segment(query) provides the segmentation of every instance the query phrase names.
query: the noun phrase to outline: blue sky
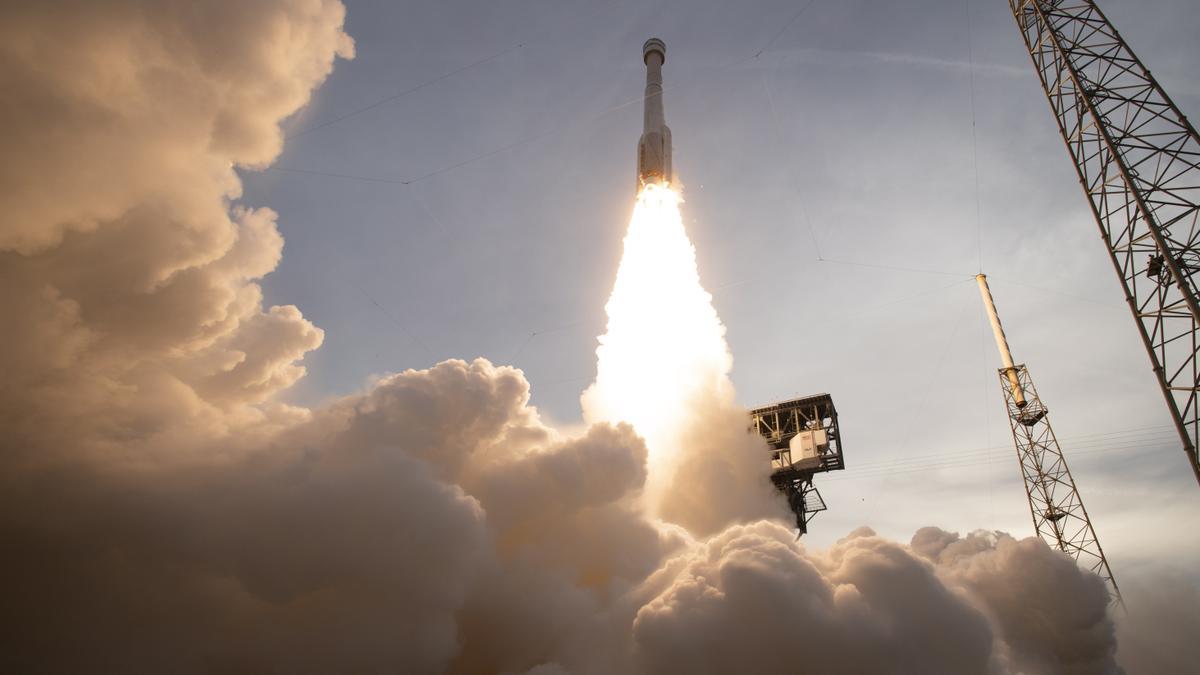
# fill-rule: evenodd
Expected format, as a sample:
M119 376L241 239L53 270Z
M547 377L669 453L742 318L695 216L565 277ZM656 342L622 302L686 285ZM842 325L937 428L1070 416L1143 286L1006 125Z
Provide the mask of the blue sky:
M632 205L643 71L639 46L653 34L667 43L665 104L685 199L684 212L705 283L728 330L740 399L748 406L819 391L831 392L840 411L848 470L818 483L831 509L816 520L808 540L822 546L862 523L902 540L922 525L1032 533L996 378L997 359L971 274L987 271L1016 359L1029 364L1116 573L1194 565L1200 544L1167 537L1190 526L1200 500L1090 214L1006 2L999 0L817 0L801 14L797 2L504 1L500 2L348 2L347 31L357 40L357 58L341 62L309 106L286 125L290 138L273 171L245 172L244 204L275 208L286 243L283 262L264 284L269 302L296 305L326 333L325 344L305 360L309 373L289 397L306 404L359 389L374 375L477 355L522 368L532 383L534 404L565 426L579 422L578 396L595 372L595 344ZM1200 10L1190 0L1105 0L1101 5L1186 114L1199 115Z

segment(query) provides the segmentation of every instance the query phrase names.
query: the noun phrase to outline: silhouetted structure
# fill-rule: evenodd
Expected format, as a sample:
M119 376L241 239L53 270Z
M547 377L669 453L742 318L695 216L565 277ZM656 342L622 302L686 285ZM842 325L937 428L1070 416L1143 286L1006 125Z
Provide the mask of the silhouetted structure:
M1051 545L1069 555L1084 567L1102 577L1108 584L1112 601L1121 603L1120 593L1048 418L1048 412L1041 400L1025 365L1014 363L985 275L979 274L977 279L1003 364L999 371L1006 407L1036 533Z
M812 481L815 474L844 468L837 413L830 394L820 394L783 402L751 410L752 429L766 440L771 447L772 483L786 495L801 535L807 532L808 524L814 515L827 507Z
M1194 277L1200 265L1200 136L1092 0L1008 0L1104 239L1194 474L1200 484L1200 459L1196 453L1200 438L1200 310Z

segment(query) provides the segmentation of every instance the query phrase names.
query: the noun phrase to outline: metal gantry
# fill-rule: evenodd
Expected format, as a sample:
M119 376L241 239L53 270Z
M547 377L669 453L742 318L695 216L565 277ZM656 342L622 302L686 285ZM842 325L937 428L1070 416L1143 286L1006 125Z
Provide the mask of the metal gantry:
M787 498L789 506L795 515L797 527L801 536L807 532L808 524L817 512L826 510L826 506L813 481L815 474L845 468L837 413L830 394L819 394L765 406L751 411L751 429L766 440L771 449L772 482Z
M1121 602L1119 589L1110 569L1050 423L1048 412L1042 403L1025 365L1017 364L1011 369L1001 368L999 372L1017 453L1035 529L1039 536L1052 546L1074 558L1078 564L1102 577L1108 585L1113 602ZM1009 379L1014 374L1026 401L1025 407L1018 406Z
M1196 454L1200 436L1200 308L1194 276L1200 268L1200 136L1092 0L1009 0L1010 4L1123 287L1196 480L1200 483L1200 460Z
M1047 411L1024 364L1014 364L985 275L979 274L977 278L982 298L993 330L1003 366L998 372L1035 531L1047 543L1075 559L1078 564L1102 577L1108 586L1112 602L1121 603L1120 593L1051 425Z

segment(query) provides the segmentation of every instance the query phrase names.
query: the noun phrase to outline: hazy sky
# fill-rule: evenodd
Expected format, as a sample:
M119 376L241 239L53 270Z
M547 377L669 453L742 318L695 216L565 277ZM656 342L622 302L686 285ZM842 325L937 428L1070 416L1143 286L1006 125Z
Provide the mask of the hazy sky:
M579 422L579 395L595 373L595 348L632 204L643 76L639 46L652 34L666 40L665 101L688 223L705 282L728 329L740 401L749 406L807 393L830 391L839 409L848 469L817 483L831 509L815 520L808 540L822 546L862 523L904 540L920 525L1032 533L996 376L998 361L971 274L987 271L1017 361L1029 364L1118 579L1146 565L1165 565L1193 574L1200 543L1173 535L1191 530L1200 500L1087 206L1006 2L1002 0L817 0L789 25L804 2L538 1L390 3L348 0L347 32L356 40L356 59L339 63L312 103L285 126L291 136L273 171L245 172L245 203L277 209L286 245L283 261L265 283L268 303L295 303L326 335L324 345L304 359L310 373L288 396L305 404L361 389L373 375L479 356L521 367L533 385L533 402L553 421ZM1102 7L1186 114L1199 115L1200 11L1192 0L1104 0Z

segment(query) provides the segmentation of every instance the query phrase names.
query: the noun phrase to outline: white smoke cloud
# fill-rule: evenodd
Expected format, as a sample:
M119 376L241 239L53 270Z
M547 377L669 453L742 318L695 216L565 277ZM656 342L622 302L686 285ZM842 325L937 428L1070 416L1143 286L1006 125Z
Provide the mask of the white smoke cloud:
M1002 669L1014 655L1061 646L1055 634L1029 645L1027 635L1007 636L1006 609L987 588L1010 588L1022 603L1044 584L1101 595L1104 587L1036 539L1013 543L1033 552L1012 560L1002 555L1005 539L950 554L951 545L934 551L920 535L914 549L859 532L824 553L807 553L790 530L768 521L732 527L706 540L647 520L635 506L645 475L645 446L629 427L596 425L580 438L563 439L539 423L520 372L479 361L446 363L385 378L366 394L347 397L232 461L202 467L189 462L145 468L84 466L66 474L5 470L2 512L7 579L21 580L6 606L5 627L17 646L3 657L10 671L75 671L101 661L116 670L400 670L404 672L695 672L877 672L899 666L900 672L1040 672ZM1089 647L1105 668L1072 672L1112 672L1111 626L1102 611L1087 628L1110 639ZM1055 568L1054 581L1030 580L1029 569ZM1061 596L1037 604L1038 612L1058 612ZM797 641L821 647L814 650L779 649Z
M664 519L681 525L694 534L701 536L714 534L731 525L766 518L786 522L794 521L783 498L770 483L770 451L763 439L747 430L748 412L730 401L718 399L694 401L694 413L682 434L680 457L660 505L660 514Z
M648 447L629 425L599 422L573 437L542 423L519 369L457 360L383 377L368 390L311 411L278 404L272 396L303 376L302 355L320 344L323 334L291 306L264 307L257 280L276 267L284 244L270 209L232 206L240 188L233 166L263 167L280 151L279 122L299 108L353 44L342 28L344 9L336 0L285 0L205 4L124 0L111 3L47 2L0 8L0 78L22 103L0 107L10 149L0 167L0 310L10 317L0 354L0 551L4 583L0 668L5 672L376 672L555 675L625 672L892 673L1115 673L1115 644L1100 582L1036 540L922 529L907 546L859 530L826 551L808 551L777 519L778 503L767 486L765 456L728 391L687 403L691 420L679 433L682 460L660 508L668 523L645 515ZM1133 630L1130 657L1155 673L1185 672L1191 660L1163 657L1155 640Z
M862 532L840 542L825 555L807 555L790 531L769 522L729 529L696 549L673 585L640 610L633 628L645 671L652 672L870 673L875 672L903 672L988 673L993 637L984 615L941 583L934 571L902 546Z
M1033 537L1019 541L1003 533L976 532L964 538L932 528L924 528L914 535L912 546L919 553L937 564L939 573L947 582L965 590L987 611L1006 647L1001 654L1010 671L1035 675L1055 673L1073 674L1118 673L1113 657L1116 646L1113 623L1107 615L1109 598L1105 582L1096 575L1082 573L1076 564L1066 556L1052 551L1043 540Z
M280 406L255 406L304 375L296 360L319 345L323 335L292 306L263 308L258 279L276 267L283 245L271 210L230 207L241 188L234 166L264 166L281 148L280 120L300 108L332 68L335 56L352 57L353 42L341 29L345 9L335 0L273 0L251 3L187 3L121 0L114 2L7 3L0 12L0 79L11 94L0 114L7 138L0 174L0 306L20 320L6 332L0 398L9 438L44 439L47 430L59 429L62 437L38 451L38 462L85 440L93 452L122 454L161 435L196 439L291 423L296 413Z
M1192 672L1200 661L1200 643L1194 637L1200 633L1200 591L1194 578L1189 579L1177 574L1158 574L1153 577L1143 576L1121 586L1129 608L1128 614L1118 618L1119 659L1130 675L1179 674Z

